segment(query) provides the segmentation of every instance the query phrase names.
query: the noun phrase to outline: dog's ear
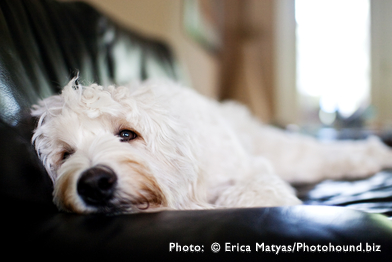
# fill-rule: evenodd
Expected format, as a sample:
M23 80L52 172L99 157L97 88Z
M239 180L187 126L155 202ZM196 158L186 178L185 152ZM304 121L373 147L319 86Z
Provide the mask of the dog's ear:
M42 100L38 102L38 104L32 106L31 111L31 116L39 119L39 122L42 122L47 115L56 115L60 112L61 112L64 102L63 98L59 95L55 95Z
M31 109L31 116L40 119L40 122L42 122L44 117L52 115L56 115L60 113L65 103L63 95L55 95L44 99L38 102L38 104L33 105ZM66 92L73 93L80 93L82 89L78 81L79 75L77 75L69 81L69 83L63 88L62 93ZM79 94L74 94L75 96L79 96ZM75 90L80 92L74 92Z

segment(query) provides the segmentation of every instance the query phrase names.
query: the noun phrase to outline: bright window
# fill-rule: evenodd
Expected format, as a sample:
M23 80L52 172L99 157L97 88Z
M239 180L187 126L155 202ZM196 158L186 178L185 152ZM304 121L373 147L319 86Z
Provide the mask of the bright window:
M308 110L319 110L319 116L322 123L329 125L333 123L337 112L343 117L348 117L360 108L369 104L370 96L370 19L369 0L295 0L295 16L297 24L296 32L297 72L297 89Z

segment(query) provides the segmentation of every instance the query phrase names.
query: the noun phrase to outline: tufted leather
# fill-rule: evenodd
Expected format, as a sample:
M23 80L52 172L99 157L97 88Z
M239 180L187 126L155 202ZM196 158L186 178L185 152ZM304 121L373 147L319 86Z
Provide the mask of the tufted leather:
M21 119L23 109L28 108L40 98L46 97L56 92L79 70L81 78L87 82L98 82L103 85L111 83L122 84L131 80L165 76L176 79L177 75L171 54L167 47L159 42L149 40L116 26L103 16L87 5L82 3L62 3L45 0L37 1L0 1L0 28L1 50L0 54L1 94L2 101L0 111L1 119L10 125L16 126Z
M1 236L6 240L2 248L14 258L70 259L101 260L105 259L124 260L146 258L199 260L223 258L227 260L266 259L280 258L291 259L304 255L329 257L335 254L297 252L288 254L258 253L254 251L256 242L270 244L292 244L299 241L308 244L345 244L374 243L381 246L382 253L364 253L359 255L381 256L390 254L392 249L392 223L382 215L364 213L339 207L323 207L307 206L193 211L166 211L161 213L112 216L91 215L85 216L58 212L51 200L52 184L30 144L30 139L34 122L29 116L29 107L40 99L56 93L78 70L84 82L97 82L104 85L110 83L122 84L132 80L156 77L180 78L174 58L166 45L121 28L86 4L73 2L57 2L46 0L1 0L0 5L0 200L2 210ZM223 247L225 243L251 245L253 251L249 253L222 251L218 254L211 253L210 245L216 241ZM169 242L185 245L203 245L205 252L200 253L169 252Z

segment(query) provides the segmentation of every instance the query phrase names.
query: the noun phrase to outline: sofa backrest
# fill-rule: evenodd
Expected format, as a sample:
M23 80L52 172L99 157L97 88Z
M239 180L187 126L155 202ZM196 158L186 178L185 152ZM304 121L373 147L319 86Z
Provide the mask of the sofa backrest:
M59 92L62 87L79 71L82 83L97 83L103 85L114 83L120 85L130 81L158 77L167 77L175 80L179 79L176 64L171 52L166 45L158 41L149 39L120 27L88 5L80 2L59 2L47 0L1 0L0 5L0 197L6 201L18 200L23 202L47 204L51 203L51 184L30 143L34 122L29 115L29 108L39 100Z

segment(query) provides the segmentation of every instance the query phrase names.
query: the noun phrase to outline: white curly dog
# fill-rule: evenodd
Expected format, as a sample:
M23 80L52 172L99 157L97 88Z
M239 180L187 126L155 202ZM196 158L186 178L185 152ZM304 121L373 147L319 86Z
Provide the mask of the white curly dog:
M294 205L301 204L289 182L313 182L328 178L336 179L346 177L365 177L392 165L392 152L376 138L360 141L321 143L310 137L293 134L262 124L253 117L245 107L233 102L220 103L202 96L191 89L166 81L154 81L119 87L103 87L98 85L80 86L74 78L64 88L61 94L46 98L33 107L32 116L40 118L32 139L38 154L54 184L54 201L61 210L80 213L124 213L168 209L198 209L222 207L244 207Z

